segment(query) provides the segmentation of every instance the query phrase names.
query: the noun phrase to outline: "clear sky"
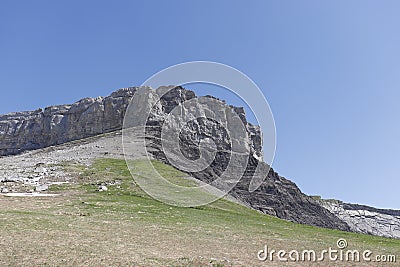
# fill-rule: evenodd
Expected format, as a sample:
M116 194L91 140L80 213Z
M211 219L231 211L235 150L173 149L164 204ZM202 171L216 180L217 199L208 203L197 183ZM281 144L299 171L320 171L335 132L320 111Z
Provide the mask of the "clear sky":
M88 1L11 1L3 0L0 4L0 113L34 109L55 104L71 103L83 97L105 95L118 88L139 85L154 73L174 64L196 60L208 60L228 64L247 74L263 91L273 111L277 129L277 150L273 166L279 173L295 182L304 193L380 207L400 209L400 123L400 1L339 1L173 1ZM224 97L220 90L216 95Z

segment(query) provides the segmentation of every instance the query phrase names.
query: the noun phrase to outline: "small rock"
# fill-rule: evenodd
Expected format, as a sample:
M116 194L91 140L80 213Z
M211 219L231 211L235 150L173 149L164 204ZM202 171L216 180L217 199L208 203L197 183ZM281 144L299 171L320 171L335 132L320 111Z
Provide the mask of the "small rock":
M99 192L105 191L109 190L108 189L106 186L102 185L100 186L99 187Z
M1 187L0 189L1 193L7 193L10 191L5 187Z
M49 186L47 185L40 185L36 186L35 190L36 192L40 192L48 190Z
M24 180L18 177L15 178L6 178L2 180L3 183L7 183L7 182L11 183L11 182L15 183L23 181Z

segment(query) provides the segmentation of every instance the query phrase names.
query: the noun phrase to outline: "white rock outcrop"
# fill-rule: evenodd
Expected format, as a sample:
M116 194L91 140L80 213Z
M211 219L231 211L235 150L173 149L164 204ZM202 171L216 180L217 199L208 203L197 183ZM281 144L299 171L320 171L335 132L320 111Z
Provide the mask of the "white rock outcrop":
M362 205L344 203L337 200L319 200L320 204L343 221L347 223L352 231L361 233L394 238L400 238L400 211L396 210L392 210L378 209Z

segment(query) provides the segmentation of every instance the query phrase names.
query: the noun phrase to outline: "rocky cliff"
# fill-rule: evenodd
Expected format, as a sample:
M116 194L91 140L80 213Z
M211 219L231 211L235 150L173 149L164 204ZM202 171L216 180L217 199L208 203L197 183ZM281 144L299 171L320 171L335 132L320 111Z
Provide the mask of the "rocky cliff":
M351 230L355 232L363 233L380 236L396 238L400 238L400 211L396 210L378 209L363 205L345 203L338 200L328 200L318 199L319 203L337 217L348 224Z
M163 125L168 129L180 128L176 135L180 143L172 149L176 155L180 153L189 159L195 160L202 156L199 146L205 140L212 140L216 150L215 157L207 168L196 171L183 170L203 182L211 182L224 172L232 159L232 153L242 153L246 160L245 166L233 167L232 174L240 173L241 179L229 193L246 205L261 212L300 223L344 230L350 229L346 221L322 206L314 199L302 193L294 183L280 176L264 162L260 161L262 157L262 137L259 127L247 123L244 109L227 105L223 101L210 97L198 98L192 91L179 87L164 87L156 89L133 87L118 90L107 97L87 98L70 105L55 106L31 112L20 112L0 116L0 155L4 156L63 143L121 129L123 124L128 105L135 96L136 114L131 114L133 118L142 119L139 115L151 108L149 115L145 117L148 136L146 145L152 148L151 152L155 158L171 163L166 155L161 138ZM248 186L253 178L264 179L260 187L251 193ZM244 127L241 135L233 131L228 136L224 128L227 126L237 130L240 122ZM159 101L154 103L158 96ZM165 94L165 90L171 90ZM234 117L235 113L239 120Z
M65 105L53 106L28 112L18 112L0 116L0 156L16 154L26 150L36 149L67 142L121 129L125 111L132 97L137 88L126 88L116 91L107 97L87 98L81 100L71 105Z
M189 158L190 169L196 169L201 171L188 171L183 168L181 170L204 182L211 183L228 172L227 179L240 178L238 183L230 190L229 194L247 205L261 212L299 223L344 230L350 230L346 224L321 206L312 198L302 193L294 183L280 176L265 163L259 160L262 156L261 152L262 138L259 127L248 123L243 109L226 105L224 101L211 97L193 100L196 96L191 92L180 87L163 94L169 87L162 87L155 90L147 88L140 88L134 98L128 116L132 118L132 126L137 125L137 121L142 120L140 114L150 114L146 118L148 146L153 148L152 152L154 157L167 163L171 164L171 158L165 155L170 149L175 156L181 153L185 158ZM215 144L216 153L206 168L195 161L203 155L199 148L201 141L206 139ZM172 132L179 128L179 144L175 146L168 138L173 136L165 135L161 138L162 129L172 127ZM254 193L249 191L252 178L264 181ZM217 182L214 186L224 191L226 184Z

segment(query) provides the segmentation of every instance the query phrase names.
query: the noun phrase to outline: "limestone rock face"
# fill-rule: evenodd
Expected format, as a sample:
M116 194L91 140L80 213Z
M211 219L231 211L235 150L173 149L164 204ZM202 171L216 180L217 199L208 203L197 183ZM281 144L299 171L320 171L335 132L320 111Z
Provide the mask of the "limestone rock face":
M265 163L259 160L262 156L262 137L259 127L248 123L243 109L226 105L224 101L211 97L196 98L192 92L176 86L166 94L167 87L162 87L154 91L148 88L139 88L134 97L132 107L127 112L127 117L131 118L130 127L141 125L147 125L147 146L152 148L152 152L154 157L181 170L206 183L212 183L219 177L225 177L224 183L212 184L223 192L235 178L240 178L229 194L244 204L261 212L299 223L344 230L349 230L348 225L319 205L314 199L302 193L294 183L280 176ZM206 142L205 146L210 145L209 150L214 150L211 160L198 161L207 151L201 151L201 142ZM263 181L260 187L254 192L249 191L251 180L255 177ZM181 152L185 158L190 160L187 165L176 159ZM176 136L177 142L173 141ZM146 114L143 119L142 114Z
M348 224L351 231L374 235L395 238L400 238L400 211L394 210L377 209L363 205L344 203L342 201L334 200L319 200L320 204L340 219Z
M131 119L135 121L146 119L148 123L156 124L179 104L185 101L196 98L195 92L179 87L174 87L167 94L163 94L172 87L161 87L156 90L145 87L132 87L118 90L107 97L85 98L71 105L52 106L34 111L12 113L0 116L0 156L16 154L28 150L36 149L59 144L100 134L122 129L124 117L128 105L139 88L141 95L136 98L137 114L132 114ZM250 137L248 140L241 140L244 144L248 145L252 152L261 159L262 153L261 131L259 127L247 123L243 109L234 107L230 107L221 102L220 107L234 109L241 117ZM189 116L194 113L211 112L200 105L182 107L182 111ZM140 116L152 107L151 115L148 119ZM178 125L181 118L171 118ZM159 95L163 97L159 102L155 102Z
M64 143L70 141L80 139L116 130L121 129L126 109L137 88L125 88L112 93L109 97L87 98L83 99L71 105L63 105L47 107L43 110L39 109L35 111L12 113L0 116L0 156L16 154L27 150L31 150Z
M195 92L179 87L161 87L156 90L145 87L133 87L117 90L108 97L86 98L71 105L52 106L34 111L12 113L0 116L0 156L16 154L27 150L31 150L59 144L100 134L122 129L125 113L130 102L137 91L139 91L134 100L135 114L131 114L130 119L136 122L145 119L146 123L156 125L180 103L196 98ZM252 153L262 159L262 143L261 132L258 126L252 125L246 121L243 109L227 106L222 100L218 108L224 115L231 113L224 113L224 109L232 109L242 118L249 137L247 140L236 140L246 145ZM195 118L194 114L207 116L215 107L208 110L203 106L189 104L182 106L182 110L187 116ZM170 115L170 119L177 128L182 120L179 116L174 118ZM152 108L149 119L142 116ZM221 143L226 142L221 136ZM230 118L219 118L225 121Z
M60 144L122 129L125 115L128 112L125 126L146 125L146 130L149 135L147 144L151 149L154 157L171 164L165 154L165 146L170 146L173 156L181 153L185 158L195 161L190 167L201 171L182 170L203 182L212 182L230 166L230 171L225 184L229 184L230 175L242 178L229 194L246 205L267 214L300 223L345 230L350 229L346 224L299 190L295 184L277 174L267 164L262 162L262 137L260 128L247 122L244 108L229 106L223 101L211 96L198 97L191 91L178 86L165 86L155 90L148 87L136 87L120 89L107 97L85 98L71 105L52 106L34 111L14 113L0 116L0 156L16 154L26 151ZM203 155L201 148L202 144L209 145L214 150L208 168L195 165L200 164L196 159ZM256 176L265 180L255 192L249 192L250 180ZM162 128L172 137L176 137L176 143L170 140L162 143ZM256 166L261 166L261 172L255 173ZM127 107L131 101L132 109Z
M64 143L122 129L126 112L131 112L125 122L129 126L146 125L147 145L154 157L172 165L162 146L169 146L174 155L181 154L186 158L194 161L192 168L199 171L182 170L204 182L212 182L231 165L231 176L239 175L241 179L233 188L229 194L244 204L261 212L299 223L331 228L400 238L400 215L397 211L389 212L366 207L342 203L336 204L320 202L302 193L294 183L280 176L262 160L262 135L259 127L248 123L243 108L230 106L223 101L211 96L198 97L191 91L178 86L167 86L154 89L147 87L134 87L120 89L107 97L85 98L71 105L52 106L34 111L12 113L0 116L0 156L18 154L22 152ZM195 166L202 162L195 160L203 155L201 145L209 146L215 151L208 167ZM264 179L260 187L252 193L249 189L253 178ZM177 143L168 140L163 143L162 139L163 129L173 137L175 136ZM132 99L133 110L127 109ZM245 158L246 166L240 165ZM239 155L234 159L232 152ZM233 160L233 164L228 164Z

